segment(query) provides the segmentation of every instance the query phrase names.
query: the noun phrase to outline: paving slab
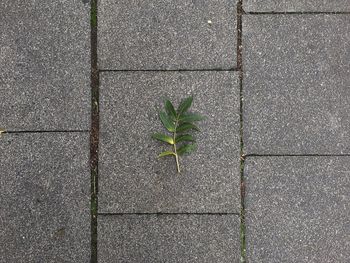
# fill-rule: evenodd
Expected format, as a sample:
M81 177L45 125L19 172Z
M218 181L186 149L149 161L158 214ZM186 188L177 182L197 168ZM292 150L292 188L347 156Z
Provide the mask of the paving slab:
M282 262L321 263L332 262L347 263L350 257L350 157L248 157L245 164L246 192L245 204L246 222L247 262L265 262L278 263Z
M100 143L99 166L99 212L108 213L143 212L240 212L239 137L239 95L238 74L233 72L106 72L100 75ZM164 98L169 98L176 106L184 98L192 94L194 96L193 111L208 117L199 124L203 132L194 134L198 142L198 151L180 159L182 171L180 175L176 171L175 160L170 157L159 159L156 155L170 147L151 138L152 134L158 132L166 132L161 123L158 116L158 110L163 107Z
M198 262L202 263L227 262L239 262L240 256L240 221L239 216L235 215L128 215L122 216L99 216L98 223L98 258L100 263L127 262Z
M18 263L33 262L79 262L84 263L89 262L90 252L90 189L89 154L89 135L85 133L38 133L32 134L23 133L19 134L5 134L0 137L0 150L1 154L0 163L1 178L0 185L0 262L14 262Z
M140 69L195 69L232 68L236 67L236 0L221 0L178 0L174 1L164 0L142 0L128 1L100 0L98 10L98 47L99 65L101 69L131 70Z
M246 12L346 12L350 11L350 5L348 0L294 0L243 0L243 7Z
M69 130L88 129L90 118L90 19L89 4L84 4L82 0L39 1L31 0L24 1L20 0L0 1L1 30L0 35L0 91L1 95L0 108L0 127L11 131L36 130Z
M243 17L243 41L244 45L243 58L244 71L243 90L244 101L243 108L245 153L250 154L350 154L350 21L350 16L344 15L249 15Z

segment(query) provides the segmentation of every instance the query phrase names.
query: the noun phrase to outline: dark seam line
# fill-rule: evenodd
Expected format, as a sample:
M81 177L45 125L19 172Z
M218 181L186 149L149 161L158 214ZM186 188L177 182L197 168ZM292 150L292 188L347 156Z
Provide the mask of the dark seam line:
M275 12L271 11L273 12L244 12L245 15L322 15L320 14L329 15L349 15L350 13L350 12L324 12L320 11L320 12L315 11L297 12L280 12L282 11Z
M242 263L247 263L246 254L246 248L245 213L245 188L244 167L245 163L244 152L243 129L243 41L242 37L243 21L242 16L244 13L242 6L244 1L239 0L237 4L237 66L239 70L239 111L240 125L239 129L240 147L240 158L239 162L240 166L240 195L241 199L240 220L240 226L239 230L240 236L240 257Z
M98 190L98 156L99 134L99 77L97 51L97 12L98 0L91 0L90 27L91 59L91 122L90 145L90 176L91 182L90 187L91 191L90 195L91 209L90 207L91 219L91 254L90 263L97 263L97 232Z
M224 215L233 215L238 216L241 214L237 213L230 213L232 212L223 213L217 212L219 213L211 212L176 212L172 213L168 212L150 213L144 212L146 213L138 212L134 212L136 213L129 212L131 213L98 213L98 215L105 216L114 216L133 215L219 215L217 216Z
M349 157L350 155L350 154L247 154L246 153L245 158L250 157Z
M240 70L236 68L232 68L230 69L168 69L170 70L162 69L149 69L144 70L140 69L136 70L118 70L102 69L98 71L100 72L206 72L210 71L219 72L233 72L238 71Z
M27 131L4 131L3 134L7 134L6 133L10 134L14 134L31 133L86 133L91 131L89 130L29 130Z

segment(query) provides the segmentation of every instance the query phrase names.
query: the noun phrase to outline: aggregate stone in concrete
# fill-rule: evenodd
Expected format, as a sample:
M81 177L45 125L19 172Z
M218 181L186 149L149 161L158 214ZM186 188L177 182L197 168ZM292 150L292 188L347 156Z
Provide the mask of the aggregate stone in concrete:
M256 16L248 15L243 18L243 40L244 44L243 61L244 69L243 92L244 99L243 108L245 153L250 154L350 154L350 16L344 15L270 15Z
M350 11L350 5L348 0L287 0L243 0L243 7L246 12L339 12Z
M74 263L78 262L85 263L90 261L90 175L88 162L89 154L89 134L53 133L22 134L5 134L0 137L0 150L1 154L0 163L1 178L0 185L0 262L14 262L18 263L33 262L69 262Z
M131 215L126 215L122 216L99 216L98 227L98 258L100 263L129 262L198 262L202 263L227 262L239 262L240 256L240 220L238 215Z
M285 262L318 263L338 262L345 263L349 261L350 253L350 157L247 157L245 169L246 187L245 210L246 224L247 262L267 262L276 263Z
M100 69L196 69L231 68L236 67L236 0L221 0L178 0L174 1L164 0L147 0L125 1L103 0L99 2L98 15L98 43L99 63Z
M101 74L100 99L100 122L99 187L99 211L107 213L142 212L240 212L240 204L239 139L239 94L238 75L234 72L107 72ZM205 115L207 119L198 124L202 132L192 132L197 140L198 148L196 152L181 158L180 163L182 171L179 175L176 171L176 166L174 158L170 157L159 159L156 155L165 150L173 150L170 146L165 143L159 142L151 138L152 133L162 132L167 133L163 127L158 116L158 112L163 106L163 100L167 97L177 106L180 100L192 94L194 96L193 111Z
M90 22L89 4L84 4L82 0L39 1L31 0L13 0L9 1L0 1L1 30L0 35L0 91L1 95L0 106L0 126L8 130L65 130L88 129L90 116Z

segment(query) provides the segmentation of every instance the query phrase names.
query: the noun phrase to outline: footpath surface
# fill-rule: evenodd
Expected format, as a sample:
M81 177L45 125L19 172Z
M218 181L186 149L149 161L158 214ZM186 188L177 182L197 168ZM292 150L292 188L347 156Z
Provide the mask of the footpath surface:
M350 7L346 0L310 1L236 0L136 0L130 1L108 0L91 1L83 0L37 1L12 0L0 3L1 30L0 37L0 126L7 131L0 136L0 198L0 262L72 262L76 263L153 262L253 262L316 262L350 262ZM193 110L207 117L201 124L197 152L181 159L183 171L178 175L172 158L159 160L155 157L163 145L151 139L149 135L162 129L157 113L166 97L177 103L189 94L194 96Z

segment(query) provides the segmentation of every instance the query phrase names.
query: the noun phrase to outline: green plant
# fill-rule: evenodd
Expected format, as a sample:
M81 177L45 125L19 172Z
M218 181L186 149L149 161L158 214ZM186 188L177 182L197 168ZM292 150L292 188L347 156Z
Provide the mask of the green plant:
M165 151L159 154L158 157L170 156L174 156L176 161L177 168L178 174L180 171L179 156L190 153L196 149L195 138L191 134L187 133L192 130L200 131L198 127L193 123L204 119L201 115L194 113L187 112L192 105L193 97L191 96L181 101L181 103L176 111L172 103L168 100L165 101L165 111L160 111L159 116L161 121L167 130L172 133L172 136L167 135L159 133L152 134L152 138L172 145L173 149L172 151ZM177 144L181 143L181 145Z

